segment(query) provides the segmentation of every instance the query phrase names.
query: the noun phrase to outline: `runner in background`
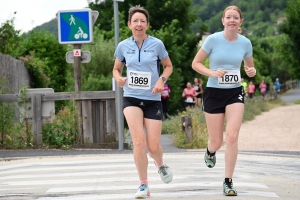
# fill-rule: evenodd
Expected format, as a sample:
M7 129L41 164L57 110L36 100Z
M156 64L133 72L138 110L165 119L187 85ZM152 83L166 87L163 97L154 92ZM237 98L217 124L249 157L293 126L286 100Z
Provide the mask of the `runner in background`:
M194 83L193 88L196 90L195 103L196 106L201 106L202 95L203 91L202 85L203 83L202 79L198 78L194 78Z
M251 80L248 86L248 88L249 98L252 99L255 93L255 86Z
M185 107L186 111L187 111L189 107L194 107L195 104L194 99L196 95L196 91L192 86L191 82L187 82L186 88L183 90L182 97L186 98L185 99Z
M243 86L245 94L245 97L248 97L248 87L246 86L248 86L247 82L244 81L244 78L241 78L241 85Z
M166 82L164 85L164 89L162 93L161 94L161 98L163 110L163 115L164 119L169 119L168 112L169 104L169 100L171 91L169 86Z

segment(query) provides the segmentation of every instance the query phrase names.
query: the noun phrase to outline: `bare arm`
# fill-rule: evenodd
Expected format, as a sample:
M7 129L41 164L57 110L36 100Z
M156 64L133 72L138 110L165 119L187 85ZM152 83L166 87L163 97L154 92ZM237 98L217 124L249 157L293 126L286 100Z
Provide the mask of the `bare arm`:
M161 76L167 79L169 78L173 71L173 67L170 59L168 55L164 60L161 61L161 65L162 64L164 69L162 74L159 76ZM162 79L158 79L158 80L155 85L152 92L153 94L156 93L162 92L164 89L164 83Z
M195 71L199 73L207 76L212 77L219 78L217 77L222 77L228 72L225 70L219 69L216 71L211 70L207 68L203 65L203 62L208 55L203 49L200 49L196 55L192 63L192 67Z
M162 66L163 64L164 69L163 74L162 72L161 76L166 78L167 79L169 78L173 71L173 67L170 59L169 56L167 57L163 60L161 62Z
M186 96L185 92L185 88L182 93L182 97L185 97Z
M246 74L250 77L254 77L256 74L256 69L254 67L253 57L252 56L248 58L245 58L244 61L244 67Z
M123 87L125 84L127 80L127 78L123 78L122 76L122 72L124 65L124 63L123 63L116 58L115 61L113 71L112 71L114 79L115 79L119 87Z

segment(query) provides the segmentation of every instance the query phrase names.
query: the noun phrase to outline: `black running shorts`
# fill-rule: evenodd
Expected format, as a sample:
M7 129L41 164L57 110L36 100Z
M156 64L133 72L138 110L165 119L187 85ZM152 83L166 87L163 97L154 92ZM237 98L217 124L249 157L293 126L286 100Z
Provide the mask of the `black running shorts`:
M244 98L245 94L243 90L243 89L242 85L241 87L229 89L224 89L207 87L204 91L203 100L203 107L204 111L211 114L224 113L225 113L225 110L226 106L235 103L244 103Z
M130 97L124 97L123 100L123 109L127 107L132 106L138 107L142 110L144 114L144 118L158 120L162 120L163 115L163 111L161 101L146 100Z

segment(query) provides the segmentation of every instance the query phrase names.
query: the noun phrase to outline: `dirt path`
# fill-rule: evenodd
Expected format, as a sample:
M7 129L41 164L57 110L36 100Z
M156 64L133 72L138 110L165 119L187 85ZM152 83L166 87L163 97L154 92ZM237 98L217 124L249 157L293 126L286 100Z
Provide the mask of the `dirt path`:
M239 143L239 150L251 150L290 151L300 151L300 105L289 105L275 108L256 117L254 120L243 123L240 130Z

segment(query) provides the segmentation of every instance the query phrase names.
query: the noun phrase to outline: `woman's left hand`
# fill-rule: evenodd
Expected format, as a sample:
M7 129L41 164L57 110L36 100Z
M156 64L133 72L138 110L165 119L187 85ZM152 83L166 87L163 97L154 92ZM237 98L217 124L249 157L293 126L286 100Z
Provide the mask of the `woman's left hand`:
M246 74L250 77L254 77L256 74L256 69L253 67L244 66Z
M152 91L152 94L159 93L163 92L164 90L164 82L160 79L159 78L155 85Z

